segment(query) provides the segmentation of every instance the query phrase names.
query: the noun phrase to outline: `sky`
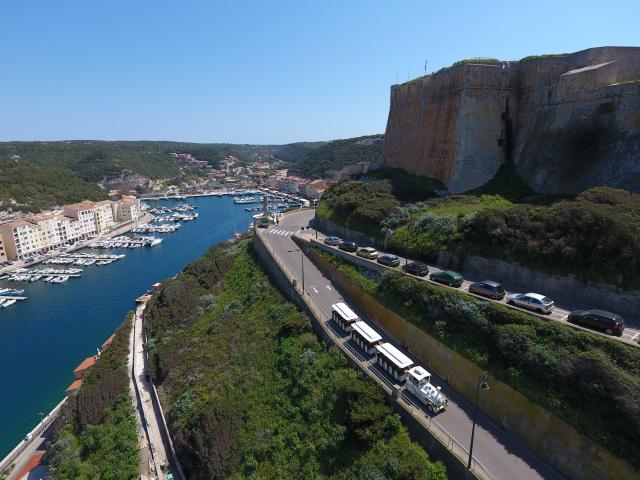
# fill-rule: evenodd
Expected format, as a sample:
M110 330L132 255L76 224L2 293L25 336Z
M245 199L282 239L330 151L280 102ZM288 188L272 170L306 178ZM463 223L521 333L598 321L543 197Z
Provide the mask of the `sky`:
M148 140L277 144L299 141L327 140L385 132L391 85L424 74L425 60L429 73L463 58L486 57L513 60L536 54L571 52L602 45L640 46L640 1L540 0L525 2L501 1L397 1L315 0L268 1L112 0L103 2L56 0L0 0L0 140L63 140L67 139Z

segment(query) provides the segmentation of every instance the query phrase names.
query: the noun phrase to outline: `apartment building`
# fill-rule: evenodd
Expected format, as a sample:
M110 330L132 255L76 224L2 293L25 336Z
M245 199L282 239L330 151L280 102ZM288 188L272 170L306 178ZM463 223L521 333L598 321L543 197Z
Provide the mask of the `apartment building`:
M119 223L124 223L138 220L141 211L138 199L133 196L123 195L121 199L116 202L113 202L113 209L115 221Z
M0 263L5 262L8 260L8 259L5 248L4 239L3 235L0 232Z
M312 180L306 181L300 184L299 189L300 194L311 200L318 200L321 196L324 191L326 184L324 180L319 179L317 180Z
M45 246L40 228L35 224L22 220L8 222L0 225L0 234L3 238L6 255L9 259L27 259L36 256Z
M94 213L96 228L98 234L103 234L111 230L115 223L112 202L108 200L97 202L94 205Z
M64 215L78 221L80 225L81 238L87 238L98 233L97 230L96 221L94 211L95 202L86 200L78 203L64 206Z

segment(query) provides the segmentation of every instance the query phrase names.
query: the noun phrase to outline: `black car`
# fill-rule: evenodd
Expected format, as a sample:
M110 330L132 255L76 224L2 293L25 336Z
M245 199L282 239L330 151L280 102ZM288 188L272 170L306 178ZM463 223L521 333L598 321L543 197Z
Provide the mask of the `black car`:
M469 287L469 292L479 295L488 297L497 300L503 299L505 295L505 291L503 287L499 284L495 282L491 281L473 282Z
M356 252L358 249L358 245L354 242L348 241L344 241L339 244L339 249L349 252Z
M424 277L429 273L429 269L427 265L423 263L419 262L408 262L404 267L406 272L414 275Z
M609 312L601 310L579 310L570 312L568 317L568 321L591 329L602 331L609 335L621 336L624 330L624 321L619 315Z
M383 265L391 267L395 267L399 266L400 262L399 258L395 255L389 254L382 254L384 255L379 255L377 258L377 262Z

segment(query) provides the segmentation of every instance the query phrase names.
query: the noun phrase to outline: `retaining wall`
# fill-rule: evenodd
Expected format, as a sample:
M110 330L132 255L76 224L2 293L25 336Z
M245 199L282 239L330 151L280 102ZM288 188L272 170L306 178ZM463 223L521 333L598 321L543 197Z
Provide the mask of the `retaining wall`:
M490 377L491 393L483 398L482 409L497 422L570 478L578 480L627 479L640 479L640 473L623 461L579 433L569 425L496 378ZM359 288L349 277L338 271L316 252L311 250L310 257L319 268L342 292L356 306L400 342L428 368L446 380L460 394L472 402L481 370L471 362L378 302L371 296Z

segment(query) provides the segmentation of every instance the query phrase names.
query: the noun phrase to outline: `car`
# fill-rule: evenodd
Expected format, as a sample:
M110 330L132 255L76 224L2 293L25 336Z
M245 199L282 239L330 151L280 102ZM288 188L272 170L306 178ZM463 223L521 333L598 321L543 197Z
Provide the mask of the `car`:
M429 269L427 265L421 262L409 262L402 268L408 273L418 276L424 277L429 273Z
M391 267L395 267L399 266L400 262L400 258L395 255L389 254L382 254L384 255L379 255L377 259L377 262L383 265Z
M338 246L342 240L338 237L334 236L328 236L324 238L324 242L326 245L333 246Z
M539 294L530 292L525 294L519 293L515 293L508 296L507 302L508 304L535 311L542 314L548 314L552 312L554 307L554 302L546 296Z
M429 278L434 281L448 285L454 287L460 287L463 282L463 277L459 274L455 272L451 271L438 271L430 274Z
M258 228L264 229L268 228L268 225L263 223L259 223L261 224L258 224Z
M356 252L358 249L358 245L354 242L346 241L342 241L339 245L339 249L344 251L351 252Z
M362 248L358 248L356 254L361 257L364 258L368 259L373 260L377 259L378 255L378 253L376 249L372 247L360 247Z
M493 281L485 280L486 281L476 282L472 283L469 287L469 292L479 295L488 297L497 300L503 299L505 295L505 291L503 287L499 284Z
M568 322L577 324L592 329L602 331L609 335L621 336L624 330L624 321L619 315L606 311L594 309L595 310L578 310L570 312L568 318Z

